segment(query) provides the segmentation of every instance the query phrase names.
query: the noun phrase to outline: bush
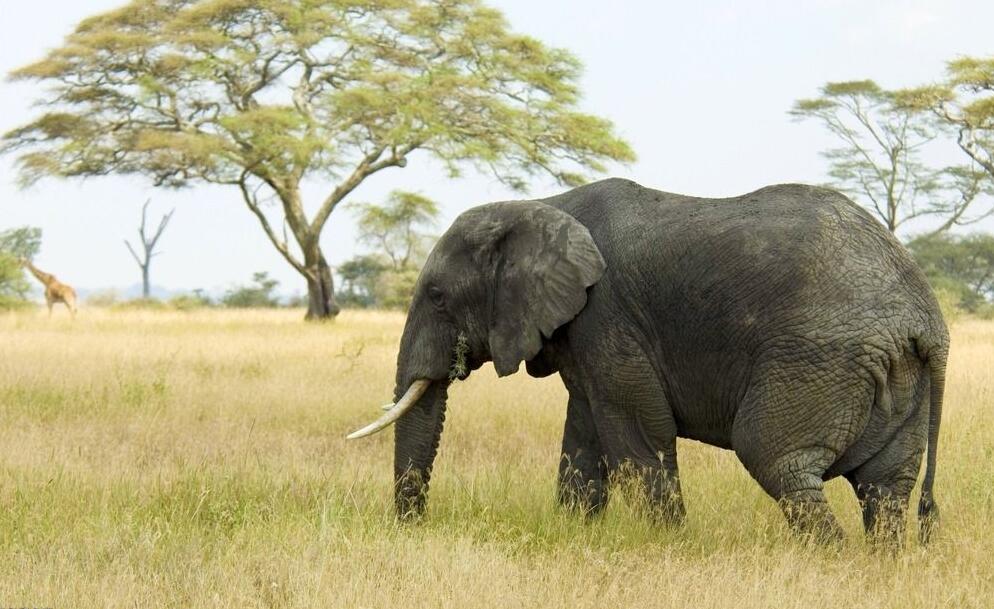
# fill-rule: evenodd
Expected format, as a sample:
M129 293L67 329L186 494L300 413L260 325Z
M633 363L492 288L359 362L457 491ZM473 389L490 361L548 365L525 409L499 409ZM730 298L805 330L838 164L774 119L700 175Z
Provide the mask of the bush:
M106 289L104 290L95 291L86 297L86 302L89 306L100 307L112 307L120 303L120 296L116 289Z
M11 254L4 252L0 252L0 308L6 309L17 308L27 304L27 295L31 288L17 259Z
M148 310L159 311L167 309L167 305L159 300L151 298L136 298L118 302L110 307L114 310Z
M944 234L918 237L908 242L907 246L926 275L938 295L940 291L945 293L944 298L953 300L955 307L963 311L976 314L984 307L990 306L990 300L994 298L994 236L981 233L963 236ZM947 305L946 315L955 317L955 312Z
M28 304L27 297L31 289L31 285L28 281L22 268L19 259L30 259L34 257L40 248L41 230L36 228L24 227L0 232L0 309L20 308Z
M960 296L957 292L941 287L937 287L933 286L934 292L944 319L948 325L962 317L966 312L960 305Z
M181 311L185 311L212 307L216 304L201 290L195 290L189 294L183 294L172 297L167 303L169 307Z
M278 298L273 294L279 282L270 278L266 272L258 272L253 275L254 285L246 286L237 286L227 291L220 301L223 306L235 308L274 308L280 306Z
M339 265L337 270L341 280L341 288L338 294L340 304L345 307L364 308L377 306L377 286L380 276L389 268L389 264L385 256L374 254L356 256Z
M377 279L375 290L377 305L384 308L406 310L409 306L414 294L414 290L420 271L415 268L408 268L396 271L390 269L381 273Z

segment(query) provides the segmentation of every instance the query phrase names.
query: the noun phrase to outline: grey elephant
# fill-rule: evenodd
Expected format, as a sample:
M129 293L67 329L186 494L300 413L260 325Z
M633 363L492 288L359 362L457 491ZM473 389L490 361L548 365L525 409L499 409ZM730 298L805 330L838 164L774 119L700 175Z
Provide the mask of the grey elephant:
M876 538L899 540L905 525L909 499L927 446L927 465L919 508L920 536L924 542L937 521L938 509L932 494L949 338L940 310L923 274L896 239L850 199L832 190L801 185L776 185L730 199L693 198L649 189L627 180L608 179L542 200L491 203L465 211L439 240L419 277L400 344L394 406L375 422L349 436L362 437L396 423L394 465L396 507L401 517L421 514L444 420L448 385L490 360L501 377L516 372L523 360L530 375L538 377L559 373L569 393L558 483L560 502L592 514L606 505L608 475L627 463L639 474L654 512L675 523L684 519L675 438L682 437L733 450L754 479L780 505L792 530L824 540L843 535L823 493L823 481L842 475L852 484L862 507L865 529Z

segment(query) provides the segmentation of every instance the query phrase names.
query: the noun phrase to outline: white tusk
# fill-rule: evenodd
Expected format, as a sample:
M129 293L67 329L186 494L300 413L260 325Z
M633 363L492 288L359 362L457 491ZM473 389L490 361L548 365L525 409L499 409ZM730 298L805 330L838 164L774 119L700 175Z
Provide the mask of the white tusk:
M348 435L347 439L356 439L371 435L384 429L393 423L414 406L432 382L426 379L419 379L412 383L402 398L378 419L372 423Z
M381 410L386 411L388 411L392 409L395 405L395 404L391 402L392 403L387 403L382 406L381 405Z

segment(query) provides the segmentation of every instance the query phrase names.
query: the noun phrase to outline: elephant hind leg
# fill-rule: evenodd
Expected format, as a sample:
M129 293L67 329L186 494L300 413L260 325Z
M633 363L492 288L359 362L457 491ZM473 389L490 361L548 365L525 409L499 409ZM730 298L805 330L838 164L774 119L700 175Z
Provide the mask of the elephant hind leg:
M891 390L894 403L894 412L905 413L907 418L893 431L886 431L891 437L880 450L845 476L853 487L862 508L864 528L871 541L890 545L896 549L902 546L905 536L910 497L916 482L927 441L929 418L929 379L923 367L915 361L909 371L893 380ZM930 524L926 519L925 526Z
M826 372L832 368L823 362L806 363L800 356L790 367L779 362L760 370L762 374L750 387L736 415L732 430L732 446L741 462L767 493L778 502L790 527L797 533L821 541L840 540L844 535L824 496L823 483L826 473L853 442L859 429L858 416L872 404L872 387L857 377L840 372L834 375Z
M836 458L833 452L822 448L812 447L785 454L769 463L758 465L744 461L746 467L767 493L777 501L789 526L795 533L818 542L834 542L844 539L844 533L829 505L824 494L822 477L825 471Z
M918 424L917 415L901 428L887 446L867 462L845 476L853 487L862 508L864 528L871 541L888 544L897 549L903 545L910 499L917 477L925 447L924 433L928 421ZM920 433L911 433L917 427L923 427Z
M906 525L909 499L915 481L884 484L861 482L854 477L847 476L854 489L862 509L864 529L871 541L886 544L898 550L902 545Z

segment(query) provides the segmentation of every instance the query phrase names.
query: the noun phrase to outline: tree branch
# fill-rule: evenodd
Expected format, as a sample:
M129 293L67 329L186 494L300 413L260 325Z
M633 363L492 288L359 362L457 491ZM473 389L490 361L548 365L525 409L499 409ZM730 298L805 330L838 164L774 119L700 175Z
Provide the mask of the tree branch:
M338 204L350 193L361 184L364 179L377 172L389 167L404 167L406 163L406 155L420 146L420 142L416 142L398 149L392 149L389 157L379 160L386 150L385 146L379 147L364 157L347 179L338 186L322 203L311 224L311 232L319 234L328 218Z
M138 255L135 250L127 239L125 239L124 242L137 264L143 269L145 268L146 262L143 262L141 258Z
M285 259L301 274L305 276L310 276L305 266L292 255L286 242L281 240L277 237L264 213L259 205L254 193L250 191L247 184L247 180L249 175L249 170L245 169L242 173L237 183L247 206L258 219L265 233L272 243Z

